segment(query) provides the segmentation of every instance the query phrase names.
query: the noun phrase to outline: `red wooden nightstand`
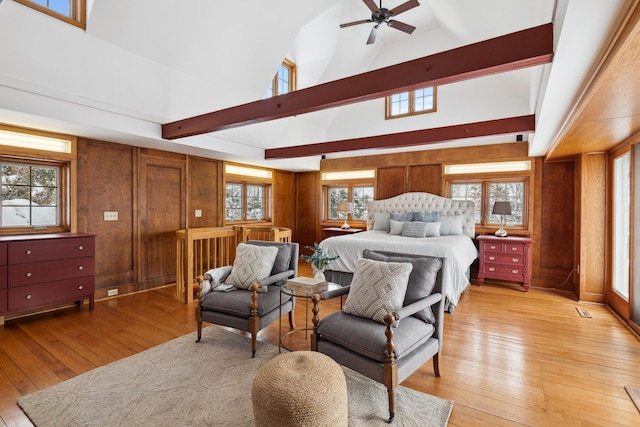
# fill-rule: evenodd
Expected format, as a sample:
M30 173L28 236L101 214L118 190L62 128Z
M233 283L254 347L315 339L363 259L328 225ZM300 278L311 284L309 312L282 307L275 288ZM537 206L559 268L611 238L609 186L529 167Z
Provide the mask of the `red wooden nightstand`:
M479 243L479 260L478 285L482 286L485 278L490 278L522 282L524 287L525 292L529 292L531 273L531 247L532 239L525 237L517 237L513 236L501 237L485 235L477 236Z

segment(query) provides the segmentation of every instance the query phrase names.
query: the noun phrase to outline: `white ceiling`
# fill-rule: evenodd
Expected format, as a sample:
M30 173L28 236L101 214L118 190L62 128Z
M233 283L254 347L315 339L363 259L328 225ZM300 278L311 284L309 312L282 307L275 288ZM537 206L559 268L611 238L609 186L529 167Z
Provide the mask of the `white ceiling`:
M89 13L86 32L9 0L0 3L0 122L105 140L297 171L319 169L319 157L271 161L264 161L264 149L338 140L533 114L536 118L536 134L524 135L533 156L546 154L631 0L420 0L420 6L395 17L399 20L417 27L412 36L388 27L380 28L375 45L365 45L372 24L339 29L339 24L369 18L370 12L361 0L217 0L193 0L182 2L163 0L87 0ZM298 88L308 87L547 23L554 22L555 54L552 64L475 79L439 87L437 113L384 121L384 100L380 99L274 121L172 141L161 139L161 124L261 99L269 82L285 56L297 64ZM411 150L509 142L516 140L514 134L439 143ZM397 150L364 151L327 154L327 158L383 153ZM405 0L385 0L383 6L391 9Z

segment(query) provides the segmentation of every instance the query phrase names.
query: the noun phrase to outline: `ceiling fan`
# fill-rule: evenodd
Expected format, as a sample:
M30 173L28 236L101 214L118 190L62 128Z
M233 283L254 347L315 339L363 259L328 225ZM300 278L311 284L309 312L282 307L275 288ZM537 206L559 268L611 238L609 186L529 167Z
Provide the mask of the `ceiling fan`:
M367 44L371 44L375 43L378 28L381 24L386 23L390 27L397 29L410 35L415 29L415 27L392 19L391 18L420 5L417 0L410 0L390 10L382 7L382 0L380 0L379 8L376 4L374 0L363 0L367 7L371 10L372 14L370 19L356 21L339 25L342 28L367 23L376 23L373 28L367 41Z

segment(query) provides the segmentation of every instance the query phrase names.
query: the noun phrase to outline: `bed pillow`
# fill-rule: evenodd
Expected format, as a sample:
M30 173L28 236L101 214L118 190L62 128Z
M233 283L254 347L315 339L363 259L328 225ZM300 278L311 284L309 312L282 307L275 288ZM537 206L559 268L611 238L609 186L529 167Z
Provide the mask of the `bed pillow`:
M373 230L378 230L388 232L390 227L389 220L390 222L390 215L391 214L387 213L376 212L374 215L374 219Z
M361 258L356 263L355 270L347 299L343 308L344 313L366 318L379 322L384 323L384 318L388 313L397 311L402 308L405 297L409 276L413 268L412 263L385 262ZM398 322L393 324L397 326Z
M399 254L393 255L387 252L376 252L368 249L363 252L363 258L391 262L408 262L412 264L413 268L409 276L406 294L404 299L403 306L410 304L428 296L432 293L436 282L438 272L442 266L442 262L439 258L417 255ZM413 316L431 324L435 323L435 317L430 306L417 312Z
M463 234L462 223L463 225L463 215L444 215L439 217L439 222L441 223L440 232L440 236L449 235L458 235Z
M390 220L390 225L389 234L394 235L401 235L403 230L404 222L400 221Z
M412 222L404 222L402 229L402 236L405 237L423 238L426 237L426 233L427 223L425 222L420 222L414 221Z
M409 221L413 221L413 214L410 212L402 213L396 212L392 212L390 215L390 219L393 220L406 222Z
M226 283L241 289L249 289L251 285L255 282L263 279L269 277L271 271L278 252L278 248L273 246L259 246L242 243L239 243L236 252L236 256L232 270L226 281ZM264 293L268 291L268 287L261 287L258 291Z
M440 222L427 222L426 225L426 230L425 237L438 237L440 236L440 232L441 224Z
M437 222L439 218L439 213L437 212L414 212L412 213L413 217L413 221L430 222Z

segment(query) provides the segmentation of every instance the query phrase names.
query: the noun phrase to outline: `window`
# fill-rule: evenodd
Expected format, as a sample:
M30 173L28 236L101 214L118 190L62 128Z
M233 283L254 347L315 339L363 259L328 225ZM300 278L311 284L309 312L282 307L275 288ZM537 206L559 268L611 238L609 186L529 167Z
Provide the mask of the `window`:
M386 111L385 115L386 119L401 117L432 112L436 111L436 87L427 87L409 92L403 92L386 97Z
M19 227L43 227L60 225L60 198L59 194L60 182L60 167L21 163L0 162L2 171L1 192L2 208L0 212L1 226L14 228Z
M268 186L264 184L238 183L227 183L225 195L225 221L263 221L267 219L265 214L267 203L266 195L268 191Z
M338 206L340 202L352 201L354 205L354 211L351 216L353 220L357 220L366 221L368 212L367 207L368 202L374 200L374 190L373 185L347 185L343 186L335 186L327 187L327 220L344 220L343 214L338 211Z
M17 2L27 6L81 28L85 29L86 25L86 0L14 0Z
M295 72L296 70L295 64L285 59L283 63L282 63L264 95L264 99L288 93L293 91L297 88L295 84L296 78Z

